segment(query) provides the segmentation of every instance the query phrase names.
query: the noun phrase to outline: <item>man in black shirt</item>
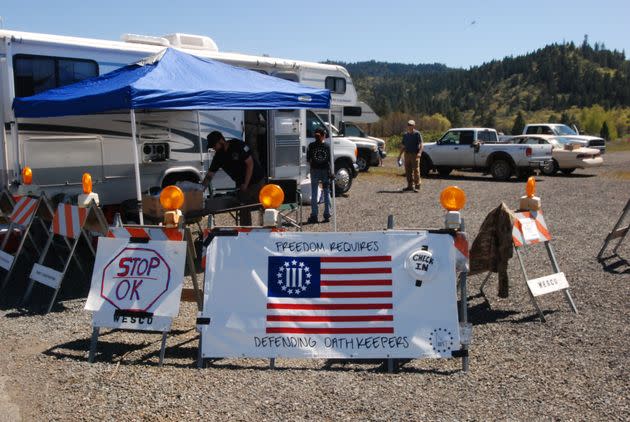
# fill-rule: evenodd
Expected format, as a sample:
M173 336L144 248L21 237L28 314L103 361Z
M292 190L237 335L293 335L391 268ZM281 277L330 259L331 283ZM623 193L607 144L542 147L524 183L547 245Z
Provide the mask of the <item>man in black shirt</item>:
M208 187L215 173L222 168L234 181L238 189L238 197L239 203L243 205L248 204L257 203L259 192L264 183L264 172L261 166L252 156L250 148L243 141L232 139L227 141L219 131L213 131L207 136L208 146L216 151L208 172L202 182L205 187ZM244 226L251 226L252 223L250 211L240 212L240 223Z
M319 128L314 131L315 141L309 144L307 152L307 160L310 166L311 188L311 214L307 223L318 223L318 189L319 183L321 180L325 206L323 216L324 222L328 222L330 218L330 183L332 174L330 165L331 157L330 148L325 142L326 133L323 129Z

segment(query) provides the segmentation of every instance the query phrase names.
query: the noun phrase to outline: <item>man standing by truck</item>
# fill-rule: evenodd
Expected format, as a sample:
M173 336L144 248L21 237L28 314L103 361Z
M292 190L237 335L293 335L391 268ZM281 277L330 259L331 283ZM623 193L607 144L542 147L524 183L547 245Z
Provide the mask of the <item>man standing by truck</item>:
M423 141L422 136L419 131L415 129L415 120L409 120L407 126L407 130L402 139L401 151L398 158L400 160L404 153L404 163L407 182L407 187L403 188L402 191L409 191L418 192L420 185L419 163L423 145Z
M323 129L319 128L314 131L315 141L309 144L307 152L307 157L310 167L311 189L311 214L307 222L308 224L318 223L318 190L319 182L321 181L325 207L323 216L324 222L328 222L330 218L330 185L332 177L332 173L330 164L331 158L330 147L325 143L326 133Z

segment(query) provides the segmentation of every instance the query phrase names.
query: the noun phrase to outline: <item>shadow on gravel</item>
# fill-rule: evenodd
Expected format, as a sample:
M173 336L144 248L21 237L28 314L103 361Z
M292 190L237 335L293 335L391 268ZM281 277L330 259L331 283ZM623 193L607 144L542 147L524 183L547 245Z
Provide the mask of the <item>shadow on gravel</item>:
M603 270L609 273L616 274L630 274L630 262L616 254L606 257L602 257L599 261L602 266Z
M402 191L401 189L396 189L398 190L379 190L375 192L378 193L389 193L402 194L406 194L410 192L406 191Z
M205 368L236 370L244 370L248 371L252 370L267 371L308 371L351 372L357 372L361 371L373 373L387 373L388 369L387 360L379 359L329 359L319 368L295 366L276 366L272 368L268 364L254 365L249 364L241 365L230 362L226 362L221 359L207 359ZM412 359L394 359L394 373L417 373L443 375L448 376L462 371L458 369L448 370L443 370L427 368L417 368L403 366L406 364L413 361Z
M517 319L509 321L511 323L524 323L535 322L543 324L545 324L540 321L539 315L534 311L530 315ZM543 310L543 313L545 317L552 315L560 311L556 310Z
M138 343L133 343L117 341L104 341L102 340L122 330L110 330L99 335L95 362L102 362L116 364L132 365L143 364L149 366L158 366L158 362L161 340L161 333L148 333L144 331L137 331L142 334L151 334L155 335L155 340ZM195 329L188 330L172 330L167 339L164 366L187 367L196 367L197 347L181 347L187 344L199 341L197 337L181 341L174 345L168 343L173 341L176 336L186 334ZM51 347L43 352L44 355L60 359L70 359L81 362L87 362L90 345L90 338L82 338ZM146 353L137 358L125 359L131 353L147 349ZM172 359L185 359L187 363L173 363ZM155 358L154 362L149 360ZM129 333L134 331L124 331Z
M478 325L499 322L508 318L513 315L518 314L518 311L500 310L492 309L488 302L484 300L483 302L469 307L468 312L468 320L474 325ZM472 297L483 297L481 294Z
M513 178L504 181L500 181L495 179L490 176L483 176L461 175L454 175L444 176L432 175L427 178L434 179L450 180L471 181L491 182L495 183L497 182L502 183L523 183L524 180ZM537 182L542 180L537 175L536 180Z
M580 173L578 174L574 173L566 175L561 173L557 173L559 174L554 175L554 177L569 178L579 179L582 178L591 178L596 176L596 174L588 174Z
M534 310L531 314L518 319L511 319L512 316L523 312L524 311L504 310L493 309L487 300L481 293L469 297L469 299L480 298L484 300L477 304L470 306L469 304L468 315L469 322L470 322L474 325L479 325L491 323L504 322L513 324L535 322L540 321L538 314ZM555 314L558 310L544 310L543 312L545 316Z

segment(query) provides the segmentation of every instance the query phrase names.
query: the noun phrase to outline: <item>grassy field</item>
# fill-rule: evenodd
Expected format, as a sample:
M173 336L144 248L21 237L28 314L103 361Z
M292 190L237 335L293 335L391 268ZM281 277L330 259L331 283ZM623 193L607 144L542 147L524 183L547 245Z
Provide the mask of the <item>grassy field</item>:
M607 152L628 151L630 151L630 137L626 137L628 138L617 139L617 140L607 142Z

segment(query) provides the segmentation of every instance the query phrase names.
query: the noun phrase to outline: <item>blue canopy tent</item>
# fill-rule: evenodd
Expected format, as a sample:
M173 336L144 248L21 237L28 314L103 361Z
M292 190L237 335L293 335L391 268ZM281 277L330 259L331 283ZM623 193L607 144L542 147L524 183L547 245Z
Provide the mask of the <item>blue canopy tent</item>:
M50 90L28 97L15 98L13 105L16 118L82 115L119 110L130 110L137 198L141 205L141 190L138 151L136 141L136 129L135 110L182 110L277 109L330 109L330 90L314 88L212 60L198 57L168 47L158 54L98 77L84 80L74 84ZM140 207L140 224L144 223Z

